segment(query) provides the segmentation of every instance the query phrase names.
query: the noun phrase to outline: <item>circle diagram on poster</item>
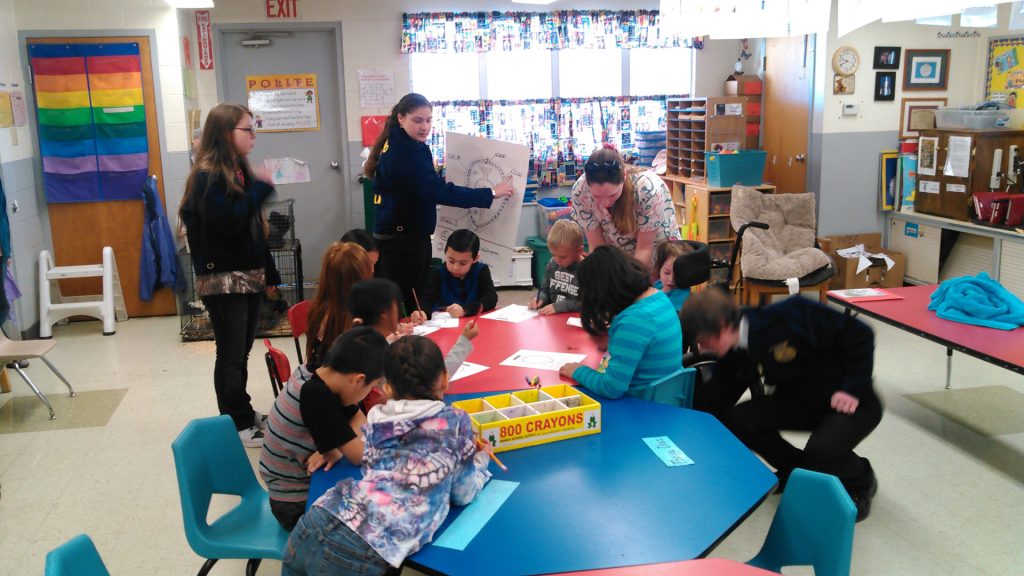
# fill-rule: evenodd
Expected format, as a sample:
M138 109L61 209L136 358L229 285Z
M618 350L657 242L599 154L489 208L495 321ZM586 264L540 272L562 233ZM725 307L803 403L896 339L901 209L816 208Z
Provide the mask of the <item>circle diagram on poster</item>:
M487 188L492 189L506 178L504 170L489 158L485 158L472 162L467 169L466 180L467 186L473 188ZM467 210L470 222L476 231L484 230L499 219L512 197L504 197L490 208L472 208Z

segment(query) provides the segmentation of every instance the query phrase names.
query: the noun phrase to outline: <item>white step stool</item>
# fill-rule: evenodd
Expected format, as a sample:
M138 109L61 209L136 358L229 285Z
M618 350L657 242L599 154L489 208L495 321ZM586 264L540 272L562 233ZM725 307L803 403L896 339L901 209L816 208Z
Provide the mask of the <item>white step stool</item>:
M115 320L123 321L128 319L121 286L112 248L108 246L103 248L103 264L67 266L56 267L49 251L44 250L39 253L39 264L40 292L39 296L40 316L40 338L52 338L52 325L69 317L77 315L91 316L103 321L103 335L112 335L116 333ZM102 294L98 295L74 296L62 297L57 280L84 277L102 277Z

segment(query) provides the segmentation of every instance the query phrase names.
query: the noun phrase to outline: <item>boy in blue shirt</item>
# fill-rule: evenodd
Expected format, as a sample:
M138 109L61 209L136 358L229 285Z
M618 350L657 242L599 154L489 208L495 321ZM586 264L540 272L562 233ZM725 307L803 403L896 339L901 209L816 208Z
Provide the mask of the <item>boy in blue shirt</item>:
M480 239L475 233L467 229L453 231L446 243L443 265L438 269L431 271L421 303L425 310L415 312L411 315L414 322L427 321L427 313L436 310L445 311L453 317L471 316L495 308L498 298L488 266L479 260Z

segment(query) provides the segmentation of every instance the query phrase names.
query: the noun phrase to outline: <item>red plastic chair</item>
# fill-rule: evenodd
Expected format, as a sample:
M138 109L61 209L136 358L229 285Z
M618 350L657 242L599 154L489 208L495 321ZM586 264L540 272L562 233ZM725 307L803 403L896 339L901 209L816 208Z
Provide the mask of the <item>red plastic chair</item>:
M264 343L268 350L265 355L265 360L267 365L274 396L277 397L290 377L291 372L290 363L286 355L280 350L272 346L270 339L264 339Z
M299 365L303 363L303 356L299 338L307 332L309 310L311 302L307 300L303 300L292 306L288 312L288 317L291 328L291 332L294 339Z

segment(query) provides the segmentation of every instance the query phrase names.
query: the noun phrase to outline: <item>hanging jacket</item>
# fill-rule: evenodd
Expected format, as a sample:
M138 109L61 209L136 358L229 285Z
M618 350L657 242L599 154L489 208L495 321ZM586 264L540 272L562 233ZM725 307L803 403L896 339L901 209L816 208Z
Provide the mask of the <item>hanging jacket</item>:
M149 176L146 181L142 193L145 211L140 262L139 296L142 301L151 301L154 292L169 285L179 292L184 290L184 278L179 270L174 239L157 190L157 180L155 176Z

